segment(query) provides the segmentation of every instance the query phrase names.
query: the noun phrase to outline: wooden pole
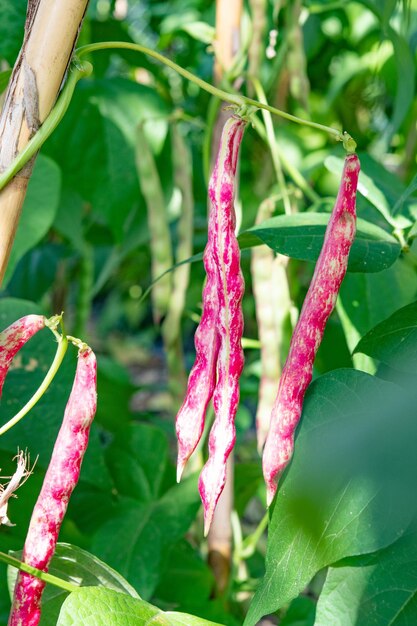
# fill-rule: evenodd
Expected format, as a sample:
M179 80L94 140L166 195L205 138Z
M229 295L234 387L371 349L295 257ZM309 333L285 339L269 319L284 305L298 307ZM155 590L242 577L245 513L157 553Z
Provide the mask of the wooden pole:
M28 0L28 4L23 43L12 73L0 118L0 172L5 171L16 155L28 142L51 111L58 94L76 42L88 0ZM34 161L33 158L0 193L0 286L5 273Z

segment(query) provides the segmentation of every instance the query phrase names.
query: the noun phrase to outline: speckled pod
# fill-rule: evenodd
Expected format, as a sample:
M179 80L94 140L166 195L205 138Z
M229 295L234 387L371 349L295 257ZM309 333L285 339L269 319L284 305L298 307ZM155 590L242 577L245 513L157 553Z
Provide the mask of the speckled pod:
M33 511L24 547L22 561L41 570L47 571L51 559L54 553L61 525L67 509L69 499L78 481L83 457L87 447L90 427L96 411L96 357L89 347L79 350L77 368L74 383L65 411L63 422L57 438L40 493ZM16 583L11 614L9 620L9 626L36 626L39 622L41 614L41 597L45 583L29 574L20 571Z
M177 415L176 422L176 430L178 442L177 481L179 481L186 463L196 447L201 437L204 427L207 406L212 397L216 381L216 366L220 340L217 327L218 303L216 269L212 253L213 217L211 213L209 224L209 238L204 254L204 262L207 278L203 294L203 307L202 316L194 338L196 353L195 361L189 376L186 395L185 399Z
M243 330L243 319L241 304L244 291L244 282L240 267L240 252L235 233L236 224L234 207L235 177L240 145L245 127L245 122L241 119L232 117L227 120L223 130L217 159L209 184L209 197L213 214L216 218L212 252L216 268L218 307L217 329L220 337L220 344L217 362L217 381L213 396L215 419L209 438L209 458L200 475L199 488L204 508L205 534L208 533L216 504L224 487L226 474L226 462L235 441L235 428L234 421L239 399L239 379L244 363L241 341Z
M347 268L349 252L354 239L356 226L356 192L360 167L359 159L354 153L346 157L338 196L326 230L323 246L315 268L314 274L292 337L289 353L281 375L278 391L271 417L270 427L263 454L263 471L267 489L267 504L271 504L276 492L279 478L290 460L293 452L295 430L300 419L305 392L312 379L313 362L322 338L326 323L335 306L338 293Z
M29 315L19 319L0 333L0 396L1 396L4 383L9 368L14 357L30 338L45 326L45 317L38 315Z

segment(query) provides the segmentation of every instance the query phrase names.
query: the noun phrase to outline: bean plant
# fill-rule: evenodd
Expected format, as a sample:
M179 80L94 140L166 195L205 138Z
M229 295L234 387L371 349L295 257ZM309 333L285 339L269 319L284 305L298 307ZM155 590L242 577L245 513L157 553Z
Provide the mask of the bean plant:
M416 63L417 8L412 1L364 0L356 2L233 0L202 1L90 0L84 16L83 0L74 0L54 9L79 11L78 36L50 112L44 108L43 90L54 68L30 67L28 37L42 14L52 16L47 0L0 0L0 277L0 623L15 626L88 624L192 626L404 626L417 623L417 412L417 258ZM11 148L8 132L24 109L20 140ZM71 24L60 23L63 50Z

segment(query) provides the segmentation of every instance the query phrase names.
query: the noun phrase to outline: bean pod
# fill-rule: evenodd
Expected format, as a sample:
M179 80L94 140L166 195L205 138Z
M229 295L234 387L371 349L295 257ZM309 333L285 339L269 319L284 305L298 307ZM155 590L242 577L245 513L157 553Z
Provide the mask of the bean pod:
M244 291L244 282L240 267L240 252L235 233L236 220L234 207L235 179L239 150L246 122L236 117L230 117L226 122L223 130L216 162L209 184L209 196L214 223L212 238L212 253L216 270L218 313L216 324L220 342L217 363L217 380L213 396L215 419L209 438L209 458L200 475L199 488L204 508L205 534L207 534L213 517L215 507L224 487L226 474L226 462L235 441L235 428L234 421L239 400L239 379L244 363L241 341L243 330L243 319L241 304Z
M83 457L87 447L90 427L96 411L96 358L91 349L85 346L79 350L77 367L73 387L65 411L63 422L56 441L40 493L33 511L24 547L22 561L41 570L47 571L51 559L54 553L61 525L66 512L70 496L78 481ZM36 626L39 622L41 614L41 598L45 583L32 575L20 571L16 582L12 609L9 620L9 626Z
M45 326L46 318L40 315L27 315L16 321L0 333L0 395L1 397L3 387L7 373L13 359L17 353L26 343L29 339Z
M305 392L312 379L313 364L317 351L322 339L326 323L335 306L338 293L347 268L349 252L354 239L356 226L356 192L360 167L359 159L354 153L346 157L338 196L326 230L323 246L291 342L289 353L282 372L272 413L270 427L263 454L263 471L267 489L267 504L271 504L276 492L279 478L290 460L293 453L295 430L300 419Z

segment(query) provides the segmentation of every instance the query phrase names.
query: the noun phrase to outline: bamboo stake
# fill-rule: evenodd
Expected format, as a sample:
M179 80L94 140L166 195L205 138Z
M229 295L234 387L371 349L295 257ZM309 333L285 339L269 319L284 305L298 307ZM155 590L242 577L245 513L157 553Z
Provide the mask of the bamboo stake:
M6 169L16 155L27 143L47 117L55 102L73 51L88 2L88 0L28 0L28 5L23 44L12 73L0 118L0 173ZM0 286L6 270L28 184L33 168L33 158L0 193Z

